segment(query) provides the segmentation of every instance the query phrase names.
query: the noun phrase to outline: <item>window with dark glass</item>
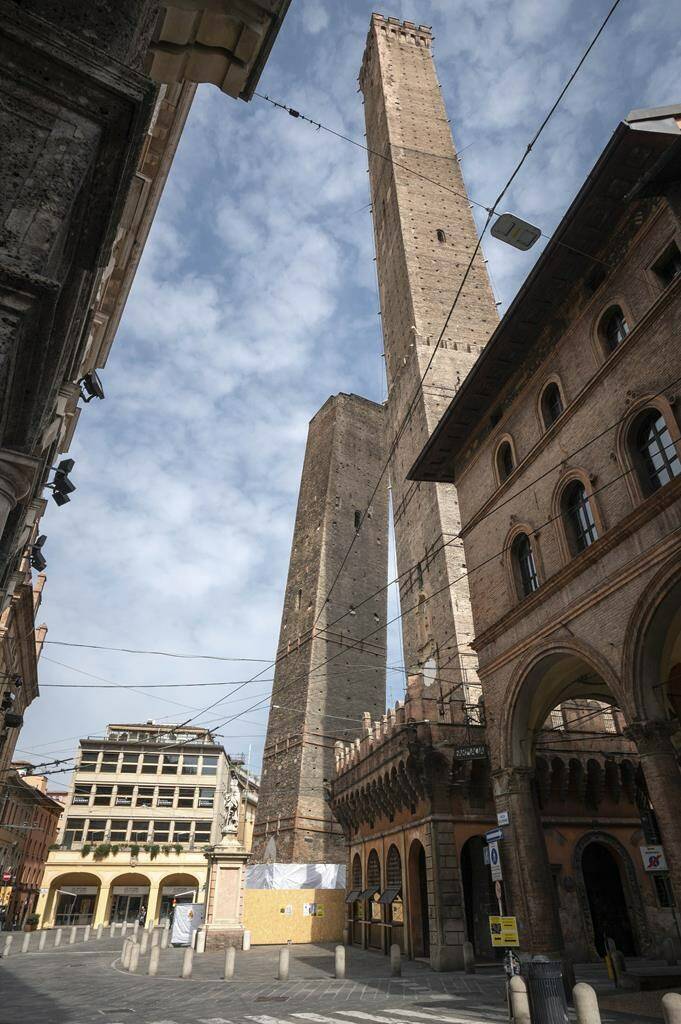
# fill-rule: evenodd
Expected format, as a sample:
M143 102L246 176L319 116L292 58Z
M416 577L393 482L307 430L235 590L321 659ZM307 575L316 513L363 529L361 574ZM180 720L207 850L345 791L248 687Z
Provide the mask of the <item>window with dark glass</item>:
M352 872L352 885L353 889L361 889L362 883L362 876L361 861L359 855L355 854L353 861Z
M651 494L681 474L681 465L674 440L672 438L664 417L658 410L647 410L636 422L633 429L634 453L639 471L639 476L645 493Z
M79 768L82 770L90 771L95 769L99 755L99 751L83 751L81 755Z
M570 542L574 552L579 553L591 545L598 539L598 535L589 499L584 486L580 481L575 481L566 488L563 497L562 505Z
M217 772L218 756L208 756L204 755L202 771L204 775L216 775Z
M91 786L87 784L85 785L76 785L74 789L73 804L90 804Z
M149 820L140 820L138 821L133 819L131 823L131 832L130 834L131 842L147 842L149 831Z
M681 253L676 243L672 242L663 255L653 266L654 271L663 286L666 287L681 273Z
M94 805L107 805L111 803L113 789L113 785L98 785L95 789L95 795L93 801Z
M151 807L153 803L154 791L154 787L150 786L139 786L135 802L135 806L142 807Z
M211 831L211 821L196 821L194 824L194 843L207 843L210 841Z
M102 756L102 760L100 770L103 773L116 773L118 768L118 762L119 756L118 752L105 751Z
M106 823L106 819L90 819L87 830L87 840L89 843L96 842L103 842L105 837Z
M142 771L143 774L158 774L159 754L143 754Z
M190 827L189 823L181 822L174 822L173 838L173 842L182 843L188 843L190 840Z
M180 787L179 789L177 807L194 807L194 797L195 791L193 787Z
M110 838L112 842L125 842L127 835L128 819L111 819Z
M82 841L85 824L85 819L79 818L68 818L66 822L64 837L64 844L69 849L73 842L78 842Z
M198 774L198 769L199 759L198 755L189 755L185 754L183 758L183 763L182 774L194 775Z
M117 794L115 800L115 804L119 806L132 806L133 789L133 785L119 785L117 788Z
M505 441L499 447L497 451L497 465L499 477L501 481L507 479L513 471L514 467L514 462L512 449L509 442Z
M153 826L153 840L156 842L168 842L170 834L170 829L171 821L154 821Z
M552 381L544 390L541 401L542 416L544 424L547 429L559 418L564 409L560 391L556 383Z
M180 754L164 754L163 759L162 774L178 774L180 759Z
M215 791L214 787L200 787L198 791L198 807L205 808L213 808L214 800Z
M158 791L157 806L162 807L172 807L174 800L174 793L175 791L173 787L160 787Z
M139 755L135 753L124 753L122 758L121 771L123 773L132 774L136 774L138 770Z
M388 854L386 865L386 883L388 887L400 887L402 882L401 865L401 860L399 852L396 846L391 845Z
M522 595L527 596L539 589L539 582L533 553L529 537L525 534L521 534L514 540L512 550Z
M613 352L629 333L629 328L623 312L619 306L613 306L603 317L601 323L601 333L608 352Z

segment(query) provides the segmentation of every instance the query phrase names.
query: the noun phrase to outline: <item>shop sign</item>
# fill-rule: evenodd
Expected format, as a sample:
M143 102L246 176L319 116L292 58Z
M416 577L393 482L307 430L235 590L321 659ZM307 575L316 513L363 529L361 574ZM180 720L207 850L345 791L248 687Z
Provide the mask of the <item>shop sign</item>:
M469 744L467 745L459 745L454 747L454 756L460 760L479 760L488 758L488 747L484 744Z
M122 895L141 896L148 895L149 891L149 886L114 886L111 891L115 895ZM96 892L96 888L92 890Z
M662 845L652 845L650 846L641 846L640 849L645 872L666 872L668 867Z
M189 889L187 885L183 886L164 886L161 891L163 896L192 895L196 889ZM147 891L146 889L142 889L143 893ZM118 890L114 889L115 893Z
M517 924L517 919L513 916L489 916L489 922L492 947L519 947L519 942Z
M97 886L70 886L66 889L59 889L60 894L75 896L86 895L96 895L98 890ZM46 888L44 892L48 891ZM43 891L41 888L41 894Z

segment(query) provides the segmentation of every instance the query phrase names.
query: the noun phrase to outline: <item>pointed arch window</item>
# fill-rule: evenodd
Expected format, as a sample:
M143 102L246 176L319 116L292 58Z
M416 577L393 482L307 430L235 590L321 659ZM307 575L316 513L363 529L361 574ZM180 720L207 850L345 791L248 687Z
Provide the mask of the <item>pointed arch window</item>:
M508 441L503 441L498 447L496 455L496 461L498 476L501 483L510 476L515 467L513 452L511 445Z
M401 857L397 848L393 843L389 850L386 863L386 885L389 887L402 887Z
M645 494L651 494L668 483L673 479L681 475L681 465L675 443L671 436L665 417L658 409L646 409L635 421L630 432L631 444L640 482Z
M616 305L611 307L602 318L600 325L600 333L608 353L612 353L625 339L629 332L629 326L622 310L620 306Z
M562 398L558 385L554 382L550 382L545 388L542 394L541 401L541 409L543 422L547 430L560 416L564 410Z
M599 538L589 498L582 481L574 481L564 491L562 501L562 512L567 530L571 548L574 554L578 554L593 544Z
M528 596L539 589L539 581L533 552L530 540L527 534L523 533L517 536L513 542L512 548L513 560L521 596Z

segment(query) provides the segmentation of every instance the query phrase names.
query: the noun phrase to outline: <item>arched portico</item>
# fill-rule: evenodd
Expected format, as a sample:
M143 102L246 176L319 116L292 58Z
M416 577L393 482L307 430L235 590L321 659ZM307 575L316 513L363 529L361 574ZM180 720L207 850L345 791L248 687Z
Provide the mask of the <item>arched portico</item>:
M77 924L93 924L97 903L100 891L100 879L95 875L88 872L66 872L56 876L51 881L42 918L43 926L61 926Z
M155 906L149 906L149 920L160 924L171 918L173 907L179 903L190 903L197 902L202 883L197 876L191 873L183 872L169 874L161 878L158 883L156 902Z
M410 947L415 958L425 958L430 956L429 903L426 858L425 848L418 839L414 839L411 843L408 856L409 898L409 915Z
M605 832L593 831L584 835L575 846L573 857L574 876L588 943L598 958L605 956L605 936L612 938L618 949L626 955L646 955L651 944L644 907L632 862L628 852L617 839Z

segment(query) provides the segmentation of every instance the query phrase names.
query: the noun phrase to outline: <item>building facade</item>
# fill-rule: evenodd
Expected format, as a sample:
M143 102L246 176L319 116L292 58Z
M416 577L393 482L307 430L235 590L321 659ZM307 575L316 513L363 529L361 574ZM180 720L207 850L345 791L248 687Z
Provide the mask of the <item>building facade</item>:
M232 765L224 750L208 729L139 723L130 725L110 725L104 739L85 739L80 742L78 760L63 813L57 845L49 855L39 907L41 926L135 921L142 915L149 924L167 919L174 901L206 902L208 854L231 829L230 816L237 820L245 816L240 808L254 800L245 791L257 792L257 782ZM233 810L236 792L236 816Z
M477 235L431 53L432 34L428 28L373 13L359 79L364 102L372 207L388 392L386 413L397 565L402 610L415 609L402 618L404 656L408 671L424 670L427 678L435 679L435 665L452 688L462 684L468 704L478 700L476 660L470 647L473 630L467 584L462 578L463 549L458 537L460 521L455 490L434 484L408 481L407 471L432 432L461 380L465 377L497 323L496 306L481 251L477 254L467 275L464 270L477 245ZM453 292L461 288L458 304L450 316ZM462 721L461 705L451 707Z
M376 488L384 461L384 409L357 395L340 394L329 399L310 423L296 517L263 760L261 787L254 832L253 859L259 861L345 863L344 837L326 802L323 785L333 774L335 740L353 738L360 733L363 711L380 714L385 706L387 533L387 479Z
M455 483L460 505L468 575L484 699L496 811L509 816L502 851L506 905L519 921L522 947L529 952L563 956L569 944L551 880L551 842L536 805L538 739L547 716L564 701L591 699L618 710L641 765L634 794L641 823L619 847L597 834L582 853L582 862L601 860L604 893L613 876L623 882L639 869L642 846L656 845L665 857L638 885L647 917L657 916L656 937L675 934L671 895L681 902L681 802L679 692L681 673L681 452L679 419L681 278L681 106L632 112L617 128L583 186L413 468L412 479Z

